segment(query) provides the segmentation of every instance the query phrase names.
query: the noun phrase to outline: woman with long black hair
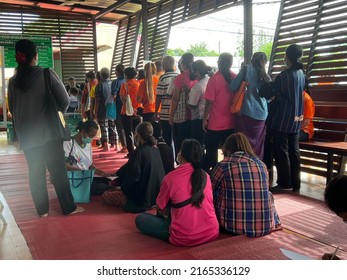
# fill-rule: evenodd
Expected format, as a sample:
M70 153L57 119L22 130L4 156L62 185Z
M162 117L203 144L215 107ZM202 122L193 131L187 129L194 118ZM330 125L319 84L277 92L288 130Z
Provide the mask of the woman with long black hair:
M196 139L187 139L182 142L181 149L178 155L179 167L165 176L163 181L156 201L158 214L157 216L147 213L140 214L135 220L137 228L143 233L180 246L192 246L201 244L215 240L218 236L219 232L218 222L214 211L211 182L209 176L202 170L201 163L203 152L201 144Z
M235 79L231 81L230 86L231 90L234 91L238 90L242 82L245 81L248 83L241 110L238 114L235 115L235 131L244 133L247 137L256 155L262 160L264 152L264 145L266 130L265 122L268 114L267 102L265 98L259 96L259 90L261 85L271 80L267 74L265 68L267 61L267 55L263 52L255 52L251 59L251 64L245 65Z
M230 114L230 106L232 102L233 95L229 88L230 81L237 76L230 69L233 63L233 56L229 53L222 53L218 59L218 72L213 75L209 80L206 89L204 97L206 101L202 127L206 133L206 156L204 162L204 169L208 172L217 164L218 158L218 149L225 141L228 136L234 132L235 119L234 114Z
M65 160L63 146L63 140L54 136L54 128L52 123L49 123L47 116L47 92L45 88L44 69L37 65L38 59L37 47L34 42L23 38L16 43L15 48L16 60L18 64L15 75L10 79L8 88L9 106L10 111L13 117L14 127L19 140L20 146L25 155L29 169L29 183L32 196L38 215L42 217L48 216L49 208L49 199L46 184L46 167L50 174L62 211L64 215L82 212L84 209L75 205L71 192L65 164ZM52 93L59 111L65 112L69 104L69 98L64 86L55 72L50 70L51 95Z

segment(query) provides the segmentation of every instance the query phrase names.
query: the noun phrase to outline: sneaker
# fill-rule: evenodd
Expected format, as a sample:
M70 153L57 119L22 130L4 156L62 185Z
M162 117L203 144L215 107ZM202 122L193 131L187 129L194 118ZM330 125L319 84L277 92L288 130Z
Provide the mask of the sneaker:
M86 210L82 207L78 206L77 207L73 212L72 212L67 215L71 215L83 212Z
M48 213L46 213L38 216L42 217L40 218L44 218L48 217Z

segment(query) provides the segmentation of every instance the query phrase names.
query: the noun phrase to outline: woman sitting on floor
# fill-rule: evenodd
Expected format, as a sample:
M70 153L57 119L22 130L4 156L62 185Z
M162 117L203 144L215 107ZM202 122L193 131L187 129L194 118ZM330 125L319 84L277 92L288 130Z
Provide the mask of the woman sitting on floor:
M211 179L213 188L215 208L220 227L233 234L238 235L242 234L251 237L257 237L266 235L272 232L276 226L281 224L274 206L272 194L269 190L269 180L266 165L256 157L247 138L243 133L239 132L229 136L224 143L222 150L224 155L224 159L216 165L211 174Z
M215 240L218 236L219 232L219 228L214 209L211 184L209 176L201 169L201 162L203 154L203 150L200 143L196 140L192 139L187 139L182 142L181 150L178 154L179 167L165 176L156 201L158 214L156 216L148 213L144 213L136 217L136 227L143 233L180 246L192 246L201 244Z
M134 140L137 147L134 152L130 157L127 163L120 168L116 173L117 178L116 182L120 189L105 192L102 197L105 204L120 207L122 207L126 212L137 213L145 211L151 208L155 205L155 201L160 189L160 185L164 177L165 173L159 150L156 146L156 141L153 135L153 128L151 124L147 122L143 122L136 127Z
M100 195L106 190L113 188L109 184L110 180L105 177L111 176L110 174L101 170L97 168L93 165L92 151L92 147L91 143L93 139L97 134L99 128L96 122L92 121L80 121L77 126L78 133L73 136L72 140L64 142L64 149L66 160L66 167L68 171L76 171L94 169L97 176L94 177L91 186L91 195Z

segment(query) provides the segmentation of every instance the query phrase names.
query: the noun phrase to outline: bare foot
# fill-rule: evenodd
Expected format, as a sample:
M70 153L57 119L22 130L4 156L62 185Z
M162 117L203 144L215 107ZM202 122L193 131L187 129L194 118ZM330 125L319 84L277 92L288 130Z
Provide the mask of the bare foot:
M78 206L77 207L73 212L72 212L67 215L71 215L83 212L86 210L82 207Z

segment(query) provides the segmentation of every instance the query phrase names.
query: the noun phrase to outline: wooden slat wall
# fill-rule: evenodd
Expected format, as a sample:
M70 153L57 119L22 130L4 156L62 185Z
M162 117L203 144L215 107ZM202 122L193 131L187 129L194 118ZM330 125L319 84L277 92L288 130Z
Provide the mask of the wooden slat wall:
M61 12L30 7L2 4L0 4L0 33L7 34L39 35L52 36L53 47L60 48L62 63L62 79L65 84L70 76L74 76L78 83L84 82L86 72L95 69L93 43L93 30L91 17L79 15L75 13Z
M312 87L312 96L318 107L320 102L325 104L330 103L342 103L347 104L347 1L333 0L306 0L298 1L282 0L276 33L275 34L274 42L269 71L273 79L280 71L285 68L283 59L286 47L293 43L300 44L304 49L303 64L304 62L306 74Z
M115 45L113 57L111 67L111 77L114 78L115 76L115 66L118 64L122 64L126 67L130 66L134 66L134 54L136 49L136 45L138 40L139 30L141 17L140 14L137 14L124 19L120 21L118 27L117 39Z
M222 9L241 4L244 1L238 0L221 0L217 1L203 0L163 0L156 5L149 8L148 15L148 28L149 56L150 60L154 61L162 58L166 51L171 26L185 22ZM132 48L128 47L122 49L121 46L125 35L118 32L119 36L115 45L115 51L113 60L112 69L117 63L121 63L124 54L130 51L132 57L135 57L136 61L135 67L141 69L144 56L143 40L139 44L138 53L132 52ZM126 20L120 21L120 26L123 27ZM141 22L139 20L138 25L140 26ZM124 63L122 63L126 66L131 66ZM138 13L138 17L140 18L140 13Z

